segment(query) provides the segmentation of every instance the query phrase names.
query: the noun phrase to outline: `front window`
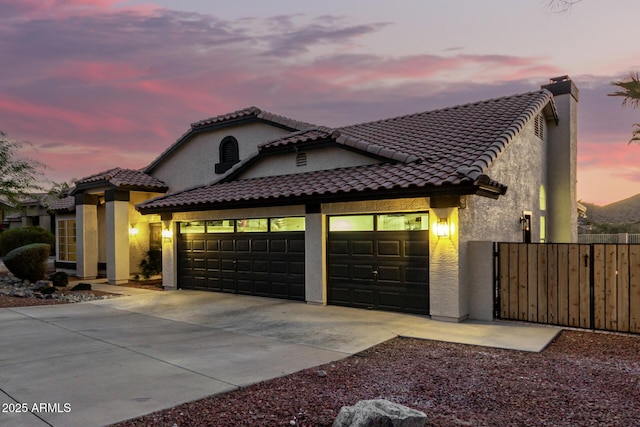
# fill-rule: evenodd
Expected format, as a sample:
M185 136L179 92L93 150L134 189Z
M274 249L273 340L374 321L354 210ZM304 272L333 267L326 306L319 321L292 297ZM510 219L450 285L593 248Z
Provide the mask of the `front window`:
M63 261L76 262L76 219L70 219L68 220L58 220L58 257L59 261Z

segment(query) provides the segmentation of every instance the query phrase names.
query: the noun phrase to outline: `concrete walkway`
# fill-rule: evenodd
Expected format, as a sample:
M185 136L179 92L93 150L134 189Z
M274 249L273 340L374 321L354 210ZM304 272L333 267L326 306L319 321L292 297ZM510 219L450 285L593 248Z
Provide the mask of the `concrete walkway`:
M128 294L122 297L85 303L49 306L0 309L0 404L13 411L0 413L0 426L100 426L135 417L182 403L340 359L397 336L406 336L539 352L558 334L559 328L496 324L465 323L457 324L437 322L419 316L327 306L319 306L274 299L192 291L162 292L94 284L94 289ZM30 412L18 414L15 402L25 403Z

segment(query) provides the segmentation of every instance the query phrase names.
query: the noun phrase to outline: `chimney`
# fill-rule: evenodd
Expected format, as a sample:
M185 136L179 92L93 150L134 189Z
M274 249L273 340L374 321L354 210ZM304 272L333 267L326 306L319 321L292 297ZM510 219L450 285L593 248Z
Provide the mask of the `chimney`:
M553 94L558 116L557 124L552 121L548 121L547 162L547 229L548 242L565 243L577 242L577 115L578 89L568 75L550 78L550 83L540 87L549 91Z

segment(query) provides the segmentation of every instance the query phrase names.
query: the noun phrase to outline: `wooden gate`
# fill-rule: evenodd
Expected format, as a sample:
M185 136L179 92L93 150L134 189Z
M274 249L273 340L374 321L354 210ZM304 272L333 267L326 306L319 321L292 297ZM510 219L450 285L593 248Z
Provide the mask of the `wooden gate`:
M612 331L640 333L640 245L616 244L547 244L497 243L496 260L496 297L495 314L497 318Z

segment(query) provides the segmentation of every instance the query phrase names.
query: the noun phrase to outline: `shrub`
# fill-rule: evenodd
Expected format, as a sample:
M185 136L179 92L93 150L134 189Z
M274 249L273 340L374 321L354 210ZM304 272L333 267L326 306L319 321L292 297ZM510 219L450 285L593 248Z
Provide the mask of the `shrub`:
M18 278L32 282L35 282L44 278L46 271L46 264L50 250L50 245L43 243L33 243L12 250L2 259L8 270Z
M68 285L68 274L64 272L57 272L53 274L52 274L49 279L55 287L64 287Z
M92 288L91 284L89 283L79 283L72 288L71 287L71 291L76 291L91 290Z
M140 269L141 268L143 277L147 279L154 275L162 273L162 253L160 249L152 248L146 252L145 256L139 264Z
M42 293L40 294L46 295L56 293L57 289L53 286L49 286L44 288L40 291Z
M51 248L54 247L55 238L53 234L42 227L36 226L29 226L25 227L10 229L0 233L0 256L3 256L7 254L12 250L33 243L44 243L50 245Z

